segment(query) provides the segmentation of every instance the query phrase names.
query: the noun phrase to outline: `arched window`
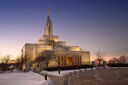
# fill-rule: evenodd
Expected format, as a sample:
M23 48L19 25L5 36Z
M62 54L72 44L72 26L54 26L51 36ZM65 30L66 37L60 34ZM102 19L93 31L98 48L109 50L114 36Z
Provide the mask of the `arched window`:
M49 39L48 42L49 47L50 46L54 46L54 40Z

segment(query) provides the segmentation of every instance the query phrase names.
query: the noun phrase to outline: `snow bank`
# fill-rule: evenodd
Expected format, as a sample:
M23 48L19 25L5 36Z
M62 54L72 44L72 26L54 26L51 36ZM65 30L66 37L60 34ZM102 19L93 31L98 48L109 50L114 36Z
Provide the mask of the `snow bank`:
M45 81L44 77L36 73L32 72L13 72L11 73L0 73L0 85L49 85L47 84L51 81L48 79L48 81Z

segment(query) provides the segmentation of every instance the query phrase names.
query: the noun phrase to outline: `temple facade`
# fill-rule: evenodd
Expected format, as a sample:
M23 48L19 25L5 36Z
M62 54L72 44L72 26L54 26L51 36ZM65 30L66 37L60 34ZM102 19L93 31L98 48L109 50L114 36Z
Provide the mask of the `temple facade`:
M48 51L52 51L53 52L53 56L52 54L51 57L54 56L59 57L59 61L62 63L60 65L61 67L66 66L72 66L85 65L90 63L90 52L88 51L83 51L81 50L83 49L78 46L68 46L65 41L59 41L59 37L54 35L53 32L53 27L52 22L49 15L49 11L48 10L48 14L46 22L44 28L44 33L39 39L36 43L25 43L25 44L22 49L22 57L25 58L26 56L27 62L32 63L33 63L36 58L40 56L41 53ZM51 59L49 63L48 62L48 67L57 67L58 65L57 61ZM47 65L43 65L44 69L46 66ZM44 62L46 61L42 61L42 65L43 63ZM36 66L35 63L33 67ZM47 58L47 55L46 56Z

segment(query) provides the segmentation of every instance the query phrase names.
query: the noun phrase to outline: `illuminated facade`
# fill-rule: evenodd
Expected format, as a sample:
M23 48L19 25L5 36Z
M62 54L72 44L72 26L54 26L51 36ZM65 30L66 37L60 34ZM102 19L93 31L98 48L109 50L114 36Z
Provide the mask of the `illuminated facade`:
M44 31L44 35L42 35L36 43L26 43L23 48L22 51L22 55L23 57L27 56L28 58L28 62L31 62L35 60L40 54L41 53L44 51L48 50L50 51L54 51L54 56L58 56L60 57L61 65L59 66L75 66L89 64L90 62L90 52L88 51L82 51L82 49L80 47L76 46L70 46L66 45L66 42L64 41L59 41L59 37L54 35L53 34L53 29L52 22L49 15L49 11L48 13L47 20L45 24ZM57 62L51 60L48 66L49 67L54 67L58 66Z

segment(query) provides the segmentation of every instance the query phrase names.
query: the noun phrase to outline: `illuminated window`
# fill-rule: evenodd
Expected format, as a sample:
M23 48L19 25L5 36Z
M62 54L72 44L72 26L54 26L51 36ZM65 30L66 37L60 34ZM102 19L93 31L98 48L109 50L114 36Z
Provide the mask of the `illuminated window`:
M70 66L72 66L73 60L72 62L72 57L67 57L67 64Z
M48 43L49 46L54 46L54 40L50 40L49 38Z

